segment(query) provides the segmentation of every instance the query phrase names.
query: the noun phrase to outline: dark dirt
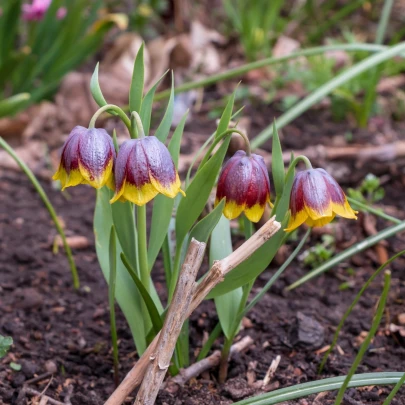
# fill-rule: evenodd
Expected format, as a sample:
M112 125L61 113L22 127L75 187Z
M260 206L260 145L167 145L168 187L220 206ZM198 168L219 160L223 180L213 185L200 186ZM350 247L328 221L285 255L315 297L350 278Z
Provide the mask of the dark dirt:
M0 404L29 404L31 397L20 394L24 383L41 393L54 373L46 394L62 402L68 397L73 405L102 404L114 389L112 370L107 289L97 262L92 231L92 221L95 192L86 186L71 188L65 196L47 184L43 185L64 222L67 234L85 236L89 241L89 247L74 251L82 286L79 292L73 290L68 263L62 251L55 255L51 251L56 232L46 210L30 184L22 175L10 171L0 173L0 334L13 337L14 344L9 354L0 361ZM359 289L378 266L378 256L375 249L370 249L291 293L284 288L310 270L297 260L249 315L239 336L251 335L255 342L245 353L239 354L230 362L228 382L220 386L216 381L217 369L207 373L183 387L170 386L160 392L157 403L171 405L229 404L258 393L247 383L247 374L257 380L263 379L272 360L279 354L282 359L270 386L274 389L321 378L346 374L352 363L364 332L369 330L374 310L382 288L381 277L369 288L347 321L339 339L340 349L333 352L322 375L318 376L317 369L322 357L318 350L329 344L340 319ZM378 332L357 372L404 371L405 357L405 339L389 332L389 325L396 322L398 315L405 312L405 281L404 274L405 258L401 257L391 265L392 283L386 312ZM392 164L384 166L386 174L384 208L404 220L405 179L402 170L392 171ZM191 318L191 351L194 358L202 344L204 333L210 332L217 322L213 302L204 302ZM119 310L117 320L120 361L120 379L131 368L137 357L129 329ZM336 247L339 251L365 237L364 223L368 220L362 214L358 222L340 221L336 227ZM381 404L390 389L385 387L369 387L357 390L349 389L345 400L347 404ZM301 141L300 134L308 133L298 122L284 130L284 144L297 148L322 141L329 142L315 129ZM271 267L260 276L253 290L257 293L296 245L290 242ZM405 247L404 233L388 240L385 246L389 257ZM315 399L315 395L290 404L333 404L334 393ZM353 170L353 177L346 178L345 185L357 186L358 172ZM397 405L405 404L405 388L391 403ZM37 383L28 381L48 371L47 377ZM320 233L313 233L309 246L320 241ZM12 371L9 362L21 364L21 371ZM377 230L386 227L388 223L378 219ZM339 289L347 281L351 288ZM221 348L220 340L213 348Z

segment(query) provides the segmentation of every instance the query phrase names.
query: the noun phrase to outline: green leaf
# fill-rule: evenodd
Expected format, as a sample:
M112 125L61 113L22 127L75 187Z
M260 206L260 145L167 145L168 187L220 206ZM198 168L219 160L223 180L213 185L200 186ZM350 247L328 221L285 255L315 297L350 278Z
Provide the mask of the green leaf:
M155 334L159 333L163 326L163 322L154 301L144 286L127 259L124 253L121 253L121 259L131 277L136 285L137 288L142 297L149 314L153 327Z
M136 271L139 276L139 269L137 249L138 244L137 241L137 232L135 224L135 211L132 203L127 201L125 202L118 202L111 205L110 206L111 213L117 236L122 250Z
M213 187L219 172L229 144L230 138L226 139L218 150L204 166L204 167L199 170L186 191L186 197L181 199L177 212L176 219L176 233L177 249L180 249L185 238L197 219L201 214L205 206Z
M158 195L154 200L150 232L148 252L148 264L149 270L151 270L158 254L166 237L172 215L174 200L163 195ZM168 148L177 169L178 159L179 155L181 140L183 133L184 127L187 117L187 113L185 113L173 134L170 142Z
M27 104L30 99L30 94L28 93L21 93L16 95L15 95L3 100L0 100L0 117L9 116L9 115L13 115L21 109Z
M236 90L238 89L236 89L230 97L224 110L220 120L216 131L215 138L216 138L228 129L231 118L234 105Z
M276 209L276 220L282 222L281 229L268 241L252 254L249 258L234 269L226 276L224 281L216 286L206 298L212 298L226 293L236 288L243 286L258 276L261 272L265 270L274 257L282 243L285 236L284 227L286 226L288 219L286 215L288 211L289 201L291 189L294 177L294 170L291 170L286 177L286 181L281 199Z
M172 80L170 96L166 111L161 122L154 135L162 142L164 143L166 139L169 134L172 122L173 117L174 105L174 80L173 71L172 74Z
M9 56L15 45L16 39L16 35L18 28L20 20L21 6L21 0L15 0L6 2L2 10L2 14L0 17L0 41L1 45L0 50L0 66Z
M317 268L311 271L288 287L288 291L289 290L296 288L313 278L332 268L342 262L348 258L365 250L376 244L380 241L388 238L396 234L405 230L405 221L398 224L382 230L375 235L369 237L338 254L334 256L334 257Z
M99 73L99 62L98 62L92 75L90 82L90 89L93 97L97 104L101 107L108 104L103 95L99 84L98 71Z
M215 297L215 304L222 329L227 339L232 340L239 326L234 324L238 314L243 293L242 286L227 293L217 297ZM212 233L210 245L210 267L215 260L221 260L233 252L229 220L222 216Z
M340 376L294 385L289 387L276 390L256 397L250 398L234 403L234 405L272 405L284 403L291 400L308 396L312 394L316 394L322 392L338 390L342 385L346 376ZM378 373L367 373L354 375L349 383L348 387L356 387L380 385L392 385L397 383L404 374L401 372L380 372Z
M194 226L190 233L189 240L191 241L192 237L201 242L207 243L209 237L220 220L222 215L223 210L225 203L225 199L222 199L216 207L207 215Z
M119 257L117 257L116 299L130 327L138 352L143 353L146 348L146 333L144 326L142 310L141 297L139 292ZM109 201L111 197L111 192L106 186L98 190L94 218L94 229L96 250L101 269L105 278L108 282L110 277L109 240L110 231L113 224L112 210ZM116 249L118 253L124 251L118 238Z
M144 82L144 42L139 49L135 60L132 78L130 90L129 95L129 104L130 112L135 111L139 113L141 108L143 94Z
M7 337L0 335L0 360L3 356L4 357L11 347L12 343L13 345L13 340L11 337Z
M283 156L280 141L275 123L273 123L273 129L272 152L272 172L273 180L277 196L281 196L283 192L285 181L285 172L284 167Z
M162 76L155 84L147 93L143 99L139 115L140 115L141 119L144 129L145 136L148 136L149 134L151 118L153 103L155 92L157 88L166 74L167 70Z

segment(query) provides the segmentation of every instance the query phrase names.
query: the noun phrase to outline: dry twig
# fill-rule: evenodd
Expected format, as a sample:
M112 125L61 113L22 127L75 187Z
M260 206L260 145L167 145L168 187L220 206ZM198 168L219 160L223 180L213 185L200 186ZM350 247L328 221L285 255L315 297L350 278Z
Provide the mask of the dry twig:
M280 229L281 225L273 216L250 238L231 254L227 257L214 263L214 264L205 277L198 286L189 307L186 318L188 318L191 314L199 305L213 288L223 280L226 274L248 258ZM126 376L119 386L105 403L105 405L119 405L124 402L126 398L142 381L150 360L151 355L155 352L160 334L158 334L151 343L138 361Z
M180 373L170 381L180 385L184 385L189 380L198 376L204 372L218 365L221 357L221 353L218 349L209 356L185 369L180 370ZM246 336L238 342L232 345L230 351L230 358L232 358L233 354L238 353L243 351L253 344L253 340L250 336Z
M153 405L170 363L177 340L187 315L188 308L191 301L195 286L195 278L203 260L206 244L192 239L182 268L173 298L170 304L160 336L154 353L150 357L151 362L147 369L141 386L136 398L135 405Z

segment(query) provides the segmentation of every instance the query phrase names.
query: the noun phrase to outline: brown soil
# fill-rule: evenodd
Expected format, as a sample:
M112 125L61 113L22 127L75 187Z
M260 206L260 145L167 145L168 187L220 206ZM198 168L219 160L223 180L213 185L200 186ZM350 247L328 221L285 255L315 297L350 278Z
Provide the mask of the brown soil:
M47 183L43 185L65 224L68 234L86 236L90 246L74 251L82 285L80 291L73 290L68 264L63 252L53 255L52 244L56 233L47 212L29 182L20 174L9 171L0 174L0 334L13 337L14 344L9 354L0 361L0 404L29 404L31 396L20 393L24 383L46 372L54 372L46 394L63 403L68 396L73 405L101 404L114 389L110 340L107 288L97 262L92 231L92 220L95 194L93 190L84 186L70 189L67 198ZM271 362L277 355L281 355L281 362L272 381L272 389L347 373L357 352L361 333L369 330L374 310L382 288L381 278L368 289L346 323L339 339L340 349L333 352L321 376L316 373L322 357L316 350L330 343L335 329L354 296L378 265L378 256L375 249L371 249L290 293L283 289L310 270L296 260L249 316L239 336L250 335L254 340L254 345L230 362L228 381L222 385L217 384L215 369L183 387L171 387L161 390L157 404L228 404L257 393L247 382L247 374L258 380L263 379ZM404 312L405 283L403 273L405 258L400 258L392 264L392 285L385 315L376 337L367 352L357 372L404 371L405 357L405 339L388 332L388 324L396 322L397 316ZM390 165L381 170L386 174L384 208L404 219L404 188L403 167ZM201 346L204 332L210 332L218 320L212 302L204 302L191 318L191 354L193 359ZM325 132L321 136L309 119L304 127L298 123L285 129L283 144L298 149L309 144L331 143ZM131 334L122 315L118 310L118 328L121 379L137 359ZM340 221L336 235L337 251L365 238L364 216L356 222ZM385 387L370 387L362 390L349 389L345 398L346 404L381 404L390 389ZM305 344L296 340L296 322L300 312L317 322L318 338ZM384 246L390 256L404 248L405 234L388 239ZM253 291L257 293L277 268L275 263L259 277ZM326 404L333 403L334 394L328 394L314 402L314 396L294 403L302 405L312 403ZM345 185L357 186L360 173L373 170L364 166L345 179ZM50 380L48 375L43 381L27 383L29 387L41 392ZM405 388L392 400L393 405L405 404ZM163 275L155 271L158 291L164 295ZM201 133L205 123L200 119L187 130ZM289 242L286 249L278 258L279 265L297 242ZM318 243L321 234L314 233L308 246ZM8 364L12 361L21 365L21 371L13 371ZM378 220L377 229L385 228L389 223ZM346 280L352 288L339 289ZM338 125L334 134L343 133ZM221 348L221 340L214 347ZM369 142L370 134L363 141ZM352 275L347 268L355 270Z

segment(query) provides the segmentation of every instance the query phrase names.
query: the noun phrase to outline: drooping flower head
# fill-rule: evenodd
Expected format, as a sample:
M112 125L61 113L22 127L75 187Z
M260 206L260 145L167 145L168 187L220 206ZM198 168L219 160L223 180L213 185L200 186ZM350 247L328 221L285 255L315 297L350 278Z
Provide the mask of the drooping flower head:
M223 214L229 219L233 219L239 216L243 212L250 221L254 222L258 222L262 216L265 208L266 203L270 203L270 184L268 172L263 158L256 154L247 155L245 151L240 150L236 152L232 158L224 165L220 174L217 189L215 204L216 206L224 197L226 200Z
M159 193L174 198L179 192L185 195L181 188L180 180L173 161L168 150L165 145L153 136L148 136L143 138L127 140L123 143L118 154L115 169L115 194L110 202L112 203L118 200L127 200L132 202L137 205L142 206L151 200Z
M336 181L322 168L305 170L297 173L292 187L290 199L290 205L291 217L287 228L285 231L289 232L295 229L304 223L312 227L325 225L332 221L336 215L351 219L357 219L356 212L351 208L343 191Z
M52 2L52 0L33 0L31 4L22 4L23 19L27 21L40 21L44 16ZM63 19L67 13L66 8L62 7L57 10L56 15L58 19Z
M98 189L107 184L113 189L113 167L115 159L115 149L111 138L107 132L103 129L98 129L94 128L90 129L79 126L76 126L71 132L63 147L59 167L53 178L55 180L60 180L62 185L62 189L80 184L88 184Z

